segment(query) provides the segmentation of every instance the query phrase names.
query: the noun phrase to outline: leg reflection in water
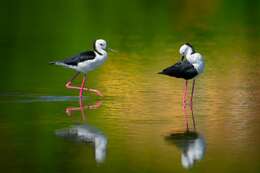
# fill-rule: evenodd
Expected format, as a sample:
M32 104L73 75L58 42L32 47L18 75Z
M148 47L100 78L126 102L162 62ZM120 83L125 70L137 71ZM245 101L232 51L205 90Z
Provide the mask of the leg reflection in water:
M191 128L189 126L189 120L187 111L186 107L182 109L184 110L183 111L185 119L185 123L186 129L187 129ZM191 117L192 119L193 129L196 130L196 123L193 111L193 106L191 103L190 107Z
M172 132L164 138L170 144L172 144L176 146L181 152L181 162L183 167L188 169L194 166L196 162L197 162L203 159L205 154L206 148L206 142L204 137L196 131L196 127L192 106L191 107L191 111L193 126L193 128L190 128L187 119L186 122L186 128L184 131ZM188 118L186 109L184 109L185 116Z
M60 137L71 140L75 141L80 142L90 143L94 145L95 155L95 161L99 163L104 161L106 156L107 143L107 139L105 135L98 129L85 123L83 124L70 126L69 128L60 129L55 131L55 134ZM81 111L82 119L85 120L85 116L84 109L96 109L101 106L102 102L97 102L95 103L97 104L84 106L82 99L80 99L80 107L75 107L67 108L65 112L69 115L71 115L73 111Z
M79 107L70 107L66 108L66 112L68 116L71 116L72 114L72 112L76 111L80 111L81 113L82 120L85 120L85 116L86 118L84 110L87 109L97 109L102 105L102 101L98 101L94 104L90 105L84 105L83 99L81 97L79 100Z

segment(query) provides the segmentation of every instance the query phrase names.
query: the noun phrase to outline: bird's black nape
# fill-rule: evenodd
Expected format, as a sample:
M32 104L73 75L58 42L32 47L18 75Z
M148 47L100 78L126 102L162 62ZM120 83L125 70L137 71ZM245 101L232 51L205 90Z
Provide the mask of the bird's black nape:
M185 43L185 45L187 45L193 49L194 49L192 45L189 43Z
M187 42L187 43L184 44L190 47L191 47L192 51L192 54L196 52L194 48L191 44Z
M96 50L96 44L95 46L96 40L94 40L93 43L93 49Z

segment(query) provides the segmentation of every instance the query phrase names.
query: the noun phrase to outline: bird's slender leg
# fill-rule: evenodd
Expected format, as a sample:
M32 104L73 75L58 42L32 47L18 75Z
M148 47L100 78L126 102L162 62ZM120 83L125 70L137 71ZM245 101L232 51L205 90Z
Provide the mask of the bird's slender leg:
M194 92L195 82L195 78L193 81L191 94L190 103L191 108L193 105L193 98Z
M195 83L195 79L194 79L192 84L192 88L190 102L190 108L192 117L193 125L194 130L196 130L196 125L195 118L193 112L193 99L194 91Z
M71 79L71 80L68 81L65 86L67 87L65 88L71 89L75 89L82 90L82 92L85 91L93 92L97 95L99 96L103 96L103 94L99 91L95 89L90 89L83 87L74 86L73 87L72 82L80 73L81 72L77 72ZM86 80L86 75L84 75L85 80L84 83Z
M76 89L81 90L81 87L75 86L72 85L72 81L81 73L79 72L78 72L66 83L65 87L69 89ZM87 88L83 88L83 90L87 91L88 89Z
M196 123L193 111L193 105L191 103L190 109L193 123L193 129L196 130Z
M78 72L66 83L65 87L69 89L80 89L80 87L74 86L72 86L72 81L81 73L79 72Z
M82 83L80 89L80 96L79 94L80 98L81 100L82 98L82 94L84 89L85 83L86 74L85 76L84 74L82 81ZM81 101L80 104L81 106Z
M186 107L186 100L187 94L188 80L186 80L185 83L184 91L183 98L183 109L185 120L186 127L188 130L188 119Z
M88 91L93 92L97 95L99 96L103 96L103 95L99 90L93 89L88 89Z
M99 91L95 89L87 88L85 88L86 91L93 92L97 95L99 96L103 96L103 94Z
M186 108L186 104L187 90L188 84L188 80L186 80L185 83L184 91L183 98L183 108Z

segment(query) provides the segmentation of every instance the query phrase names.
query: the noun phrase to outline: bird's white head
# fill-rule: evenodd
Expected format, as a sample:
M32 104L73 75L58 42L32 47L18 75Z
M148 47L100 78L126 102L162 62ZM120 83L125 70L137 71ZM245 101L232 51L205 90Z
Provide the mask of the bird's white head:
M186 56L193 53L194 51L195 53L194 49L191 44L187 43L183 44L180 48L179 52L182 56Z
M99 39L95 41L95 46L96 48L100 48L104 50L105 48L106 50L107 45L106 41L102 39Z
M105 48L106 50L107 45L106 41L102 39L97 39L94 43L94 49L97 53L102 54L106 53L105 52Z

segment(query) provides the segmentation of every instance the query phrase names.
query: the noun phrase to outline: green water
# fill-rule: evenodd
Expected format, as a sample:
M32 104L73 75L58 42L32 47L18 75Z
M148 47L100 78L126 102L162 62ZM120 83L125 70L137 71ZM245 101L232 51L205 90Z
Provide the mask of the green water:
M260 172L260 140L259 136L260 130L260 80L260 53L259 49L260 35L260 10L259 1L248 1L214 0L207 3L203 0L191 1L186 0L180 1L165 0L161 1L135 0L121 1L117 0L83 1L50 1L14 0L2 2L0 13L1 18L0 47L1 53L0 84L0 172L145 172L149 173L168 172ZM101 98L85 93L84 104L85 110L72 111L70 117L65 112L68 107L79 107L78 92L65 89L64 84L74 73L74 71L48 65L49 61L63 58L92 47L92 41L98 38L106 39L110 47L116 49L118 53L109 52L109 58L102 67L88 74L87 86L99 89L105 96ZM184 114L181 103L184 81L155 74L180 59L178 52L180 44L190 42L205 57L206 65L205 73L196 82L193 112L196 124L196 132L185 132ZM107 143L103 160L97 161L93 143L86 143L79 140L58 137L57 130L71 128L75 125L81 125L95 129L94 131L105 136ZM182 155L187 145L199 137L204 145L203 156L188 169L183 166ZM192 130L192 112L188 109L189 122ZM79 84L81 77L74 83Z

